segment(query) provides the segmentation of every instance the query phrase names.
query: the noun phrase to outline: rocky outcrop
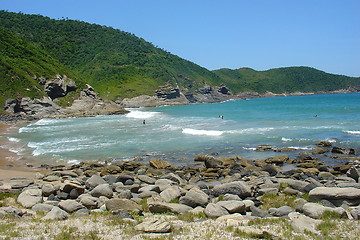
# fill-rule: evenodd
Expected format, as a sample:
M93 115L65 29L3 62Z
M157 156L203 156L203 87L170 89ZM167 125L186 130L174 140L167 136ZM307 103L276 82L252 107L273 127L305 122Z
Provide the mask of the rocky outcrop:
M97 94L91 86L87 85L87 88L81 91L78 99L74 101L70 107L64 108L60 107L57 103L59 98L64 96L71 91L76 90L76 86L73 80L58 75L58 78L51 80L43 80L45 92L50 95L45 96L40 99L32 99L28 97L25 97L20 100L12 99L8 99L4 108L9 114L17 114L25 118L42 118L79 117L101 115L123 114L127 112L121 105L115 103L115 102L98 98Z
M69 92L74 91L76 91L77 87L74 80L73 80L65 75L63 76L57 73L56 78L52 79L40 78L40 84L44 86L44 90L48 96L52 99L56 99L57 98L66 96Z
M98 98L97 94L91 86L87 84L87 88L81 91L79 99L75 100L72 106L68 107L64 109L61 109L60 113L66 116L79 117L85 116L106 115L123 114L127 112L121 105L115 103L115 102Z

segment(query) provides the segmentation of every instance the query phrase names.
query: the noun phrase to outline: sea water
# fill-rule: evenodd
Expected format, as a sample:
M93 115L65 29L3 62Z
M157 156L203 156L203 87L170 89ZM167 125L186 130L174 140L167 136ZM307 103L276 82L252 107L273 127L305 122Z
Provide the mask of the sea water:
M212 154L223 157L240 156L253 159L260 159L283 153L254 151L257 146L265 144L270 145L276 148L288 147L297 148L296 152L285 153L293 157L301 151L310 151L316 147L315 143L321 140L331 141L334 146L351 147L360 152L360 93L347 94L315 95L279 97L238 100L209 104L197 104L174 106L165 106L153 108L130 109L129 113L124 115L102 116L83 118L43 119L20 128L19 132L7 138L20 148L19 154L36 156L37 160L52 163L64 161L69 162L96 160L104 158L109 158L117 161L137 158L161 158L175 164L190 161L198 154Z

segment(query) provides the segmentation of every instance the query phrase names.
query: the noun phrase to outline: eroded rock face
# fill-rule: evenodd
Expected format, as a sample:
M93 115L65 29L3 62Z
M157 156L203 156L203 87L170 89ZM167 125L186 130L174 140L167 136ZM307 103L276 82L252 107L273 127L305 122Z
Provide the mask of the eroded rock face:
M54 79L48 79L42 78L40 81L41 84L44 85L44 89L48 96L52 99L53 99L65 96L67 94L72 91L74 91L78 88L73 80L64 75L57 74L56 78Z

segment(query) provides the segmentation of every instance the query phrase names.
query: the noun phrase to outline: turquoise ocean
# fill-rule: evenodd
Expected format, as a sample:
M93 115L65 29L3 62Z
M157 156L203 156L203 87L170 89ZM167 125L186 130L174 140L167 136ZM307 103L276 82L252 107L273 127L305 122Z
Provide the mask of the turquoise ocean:
M298 151L286 153L294 157L301 151L310 151L315 148L315 143L321 140L331 141L334 146L353 147L359 154L360 150L360 92L350 94L333 94L279 97L238 100L209 104L197 104L174 106L166 106L151 108L129 109L130 113L124 115L102 116L85 118L43 119L20 128L9 136L10 144L9 148L21 155L28 156L35 156L38 161L51 164L65 162L77 162L110 158L116 161L131 160L137 157L146 159L151 158L160 158L176 164L190 163L196 154L212 154L222 157L240 156L250 159L262 159L282 153L272 152L258 152L254 149L260 145L267 144L277 148L286 147L293 147ZM337 164L336 160L324 159L329 164Z

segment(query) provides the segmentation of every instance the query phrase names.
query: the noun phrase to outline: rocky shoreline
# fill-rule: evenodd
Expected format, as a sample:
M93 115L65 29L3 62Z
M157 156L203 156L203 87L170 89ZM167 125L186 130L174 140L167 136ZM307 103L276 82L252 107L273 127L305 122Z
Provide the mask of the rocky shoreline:
M334 146L329 142L319 142L317 152L300 154L292 160L286 154L261 160L247 160L240 157L222 158L206 155L194 156L194 162L184 166L174 166L165 160L157 159L114 162L85 162L68 166L54 166L42 165L43 173L37 173L36 179L16 178L0 182L0 221L2 225L12 223L13 229L22 229L16 239L54 239L47 233L58 234L68 234L70 239L188 239L192 238L205 239L246 239L255 238L278 239L358 239L360 235L360 159L351 148L341 148ZM330 151L338 157L350 160L347 164L336 166L328 166L316 160L316 155L323 154ZM283 164L293 164L296 168L289 170L282 170ZM11 230L1 230L0 237L9 237ZM257 151L269 151L265 146L260 146ZM59 231L57 226L64 226L63 232ZM70 231L68 225L78 226ZM35 221L39 227L32 226Z

